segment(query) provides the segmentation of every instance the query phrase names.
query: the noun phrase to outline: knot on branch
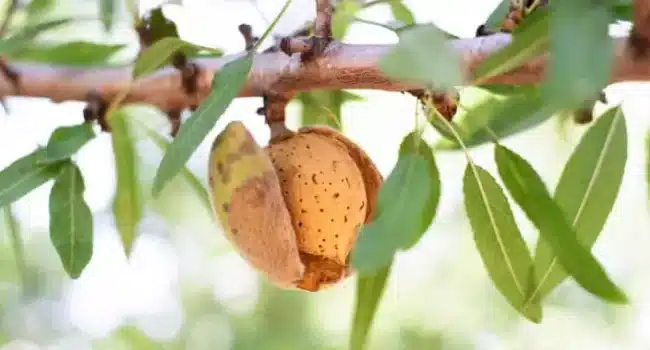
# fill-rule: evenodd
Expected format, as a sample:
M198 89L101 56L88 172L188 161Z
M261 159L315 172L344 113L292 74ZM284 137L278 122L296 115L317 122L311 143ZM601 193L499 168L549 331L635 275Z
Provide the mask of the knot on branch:
M426 107L432 107L436 109L440 115L444 117L446 120L451 121L457 112L460 96L457 91L455 94L434 92L421 89L416 90L410 90L407 92L414 96Z
M100 126L102 131L106 132L110 132L110 127L106 119L106 113L108 108L108 104L97 90L92 90L87 93L86 98L87 105L83 110L84 121L87 122L97 121Z
M313 35L307 39L300 36L305 36L309 34L309 28L304 28L288 37L282 38L279 45L280 50L289 56L296 53L302 53L301 60L305 62L309 61L323 54L332 40L332 35L331 24L333 11L333 7L330 0L316 0L316 18L313 23Z
M251 26L247 24L239 24L238 29L242 35L244 39L245 43L245 50L248 51L252 50L257 42L259 41L259 37L257 37L253 35L253 31Z

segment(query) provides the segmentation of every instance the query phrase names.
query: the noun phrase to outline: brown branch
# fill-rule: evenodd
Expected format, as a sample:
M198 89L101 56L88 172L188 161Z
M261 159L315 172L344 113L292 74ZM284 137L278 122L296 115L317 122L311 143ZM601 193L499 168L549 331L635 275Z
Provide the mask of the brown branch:
M629 38L629 43L634 53L638 56L646 56L650 50L650 0L634 0L634 23Z
M422 85L397 81L386 76L378 66L379 59L391 49L394 45L355 45L332 42L324 54L309 62L302 63L298 55L288 56L281 52L262 53L255 56L253 67L248 80L239 92L238 97L264 96L271 94L289 95L294 93L316 89L369 89L391 91L421 90ZM8 64L19 76L20 91L16 90L11 82L0 76L0 96L14 95L49 98L56 102L71 100L84 100L89 91L96 90L105 101L110 101L131 82L131 67L115 67L69 68L40 64L12 63ZM182 74L172 66L163 68L151 75L135 81L122 103L138 102L155 105L164 111L176 110L198 105L209 94L214 73L226 63L243 55L239 54L215 58L196 59L195 63L201 68L198 73L195 95L184 92ZM510 41L510 34L496 34L491 36L468 39L451 40L450 44L460 56L468 84L473 69L489 55L506 46ZM614 72L609 82L650 80L650 57L636 57L627 45L627 38L613 39L615 45ZM542 81L547 57L540 57L506 73L491 78L485 83L518 84L530 84Z

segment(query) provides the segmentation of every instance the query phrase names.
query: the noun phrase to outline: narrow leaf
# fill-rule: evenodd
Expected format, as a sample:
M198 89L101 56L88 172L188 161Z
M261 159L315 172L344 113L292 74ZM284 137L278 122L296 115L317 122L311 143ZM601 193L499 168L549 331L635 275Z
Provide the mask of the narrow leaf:
M496 287L512 306L528 319L538 324L542 317L541 305L538 299L531 303L526 303L526 290L529 274L532 267L532 258L515 220L507 199L501 187L489 173L478 165L468 163L464 174L463 187L465 207L472 229L475 243L488 274Z
M545 103L537 86L516 86L495 85L480 87L468 87L461 90L461 105L453 121L455 128L459 133L466 147L476 147L492 141L496 138L500 139L526 131L539 125L550 118L553 114L554 110ZM456 150L461 148L459 142L435 116L430 116L431 124L446 138L436 144L436 149Z
M364 276L358 276L356 286L356 296L350 340L350 350L363 350L378 307L384 291L392 263L387 266L376 271L372 275Z
M147 75L170 63L174 54L182 52L189 55L202 50L221 54L220 50L197 45L191 43L175 37L166 37L156 42L141 53L136 60L132 73L134 79L138 77Z
M14 35L8 38L0 40L0 54L12 58L23 50L33 45L33 39L39 35L49 30L68 24L72 22L72 18L65 18L63 19L58 19L39 23L32 25L28 25L24 27Z
M91 212L83 197L85 187L82 174L76 165L70 161L66 161L55 181L50 193L49 204L50 223L49 227L51 240L59 256L63 266L68 275L74 279L79 277L91 259L93 252L93 220Z
M418 242L420 238L429 227L435 215L440 195L440 181L438 169L431 148L414 132L408 135L401 144L397 164L378 192L377 205L377 210L371 222L363 226L351 257L352 266L361 274L370 273L390 263L396 251L402 249L408 249Z
M108 119L111 126L111 138L115 162L115 168L117 181L116 186L116 191L113 203L113 211L117 228L119 232L125 254L128 258L131 253L133 244L137 235L137 227L142 217L143 207L143 201L141 197L140 181L138 175L138 161L130 127L126 119L127 115L121 111L117 111Z
M553 2L553 13L550 28L551 43L550 47L548 72L543 85L543 90L548 103L552 104L559 108L578 108L598 94L608 84L612 68L613 52L613 43L609 35L609 24L611 17L610 1L574 0Z
M538 9L527 16L523 23L514 30L511 43L497 52L491 55L476 66L472 74L475 85L478 85L491 77L505 73L544 52L549 47L549 30L550 14L548 10L544 9Z
M379 64L381 70L389 76L408 82L420 83L433 90L446 91L464 83L459 58L447 41L445 34L434 25L428 24L407 29L400 33L400 40L397 45L380 59Z
M625 120L621 107L611 109L598 119L584 135L568 161L560 178L555 193L554 198L573 228L581 245L590 250L602 230L616 200L622 180L627 159L627 134ZM550 245L544 240L540 239L536 248L535 263L538 285L532 290L531 295L543 297L564 280L567 276L556 258Z
M167 182L173 178L184 166L191 155L214 126L219 118L226 110L238 93L246 81L253 62L252 56L247 54L223 66L214 76L212 91L187 121L180 127L179 131L164 156L155 177L153 187L153 195L157 196Z
M27 61L66 65L80 66L101 64L106 62L115 54L126 46L121 44L115 45L102 44L82 41L73 41L60 44L50 44L34 43L13 56L16 59Z
M110 31L112 27L114 22L115 10L115 0L99 0L99 12L102 23L106 31Z
M573 229L561 209L552 198L542 180L529 163L518 155L501 145L495 145L495 158L500 175L511 195L534 225L539 229L540 235L551 247L565 271L571 275L584 289L605 300L616 303L627 303L627 297L610 279L596 258L584 247L580 244Z
M45 153L45 149L39 148L33 152L15 161L0 172L0 206L4 206L18 200L28 193L37 188L57 176L61 168L62 163L42 164L41 161Z
M51 163L67 159L73 155L87 143L96 136L91 123L83 123L76 125L59 127L55 129L51 135L44 153L43 158L39 161L42 163Z

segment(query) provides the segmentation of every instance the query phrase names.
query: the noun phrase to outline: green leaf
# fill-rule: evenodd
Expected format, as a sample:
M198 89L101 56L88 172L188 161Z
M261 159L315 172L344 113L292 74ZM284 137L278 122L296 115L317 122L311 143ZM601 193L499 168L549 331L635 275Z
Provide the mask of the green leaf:
M399 43L379 60L379 68L388 76L408 82L421 83L431 90L443 91L450 90L464 82L459 58L447 42L445 34L434 25L428 24L401 31Z
M166 37L156 42L145 50L137 57L132 73L134 79L141 76L147 75L170 63L173 56L177 53L181 52L190 55L202 50L213 52L220 55L221 50L196 45L178 38L172 37Z
M121 111L117 111L110 116L109 121L111 128L111 138L115 163L116 179L117 179L115 196L113 202L113 211L117 228L119 232L125 254L128 258L132 251L133 244L137 236L137 227L142 217L143 207L143 201L141 197L140 182L138 175L138 160L130 126L127 121L127 114Z
M548 102L559 108L578 108L583 106L585 102L595 98L609 82L612 69L613 51L613 43L609 35L609 24L611 17L611 10L609 1L574 0L554 2L552 6L553 12L550 27L551 42L549 55L550 59L542 89Z
M594 123L584 135L568 161L556 188L554 199L565 215L583 247L591 249L602 230L616 200L622 180L627 159L627 134L625 120L621 107L617 107L609 110ZM538 284L529 294L543 297L564 280L567 276L556 258L550 245L545 240L539 240L536 248L535 263Z
M50 238L60 258L62 264L67 274L74 279L79 277L91 259L93 252L93 221L92 214L83 196L85 189L82 173L72 161L63 162L62 169L55 181L50 193L49 204L50 224L49 222Z
M40 62L54 64L82 66L83 65L92 65L105 63L109 59L115 54L127 45L111 45L80 41L72 41L60 44L51 44L35 43L14 54L13 58L27 61Z
M45 13L55 8L55 0L31 0L25 9L27 17L26 23L33 23L33 21L37 20L43 17Z
M523 63L543 53L548 49L550 41L549 34L550 12L545 9L538 9L528 15L521 25L516 28L512 34L512 41L507 46L491 55L476 66L472 74L474 82L473 85L478 85L490 78L507 72L519 66Z
M115 0L99 0L99 12L102 23L106 31L110 31L112 27L114 22L115 12Z
M337 40L342 40L345 35L350 24L354 18L357 13L361 10L361 4L354 0L344 0L337 3L336 10L332 16L332 37Z
M492 141L517 134L535 127L549 119L554 113L554 109L548 106L543 99L538 87L534 86L516 86L494 85L481 87L467 87L462 90L458 112L454 117L453 122L467 148L476 147ZM447 129L435 116L430 116L431 123L445 138L436 144L435 149L440 150L453 150L461 148L459 143Z
M345 102L352 101L362 101L364 98L359 95L342 90L311 90L311 91L298 93L296 97L302 104L301 125L326 125L340 130L341 124L341 114L342 106Z
M40 162L43 158L45 154L45 148L39 148L33 152L15 161L0 172L0 206L4 206L18 200L28 193L54 178L59 173L62 163L43 164Z
M248 54L226 64L215 74L211 92L187 121L183 123L161 162L155 177L153 187L153 195L157 196L167 182L173 178L183 167L193 152L200 144L235 98L246 81L253 62L253 56Z
M390 263L397 250L410 248L418 242L420 238L429 227L435 215L440 196L440 176L431 148L422 140L415 131L406 136L400 147L398 161L391 173L381 187L378 193L376 213L371 222L363 226L359 233L359 237L351 256L352 265L361 274L370 273Z
M91 140L95 138L95 134L92 123L83 123L78 125L57 127L52 133L50 137L42 159L39 161L42 163L51 163L66 159L72 156L87 143Z
M511 0L502 0L495 8L486 21L485 25L487 29L495 31L499 30L507 15L509 11L510 5Z
M392 263L387 266L376 271L371 275L357 277L356 290L355 310L354 310L352 327L350 339L350 350L363 350L379 304L382 297L389 274Z
M564 269L568 273L586 290L606 301L617 303L627 303L627 297L610 279L600 264L590 251L581 245L577 238L574 230L557 203L553 200L541 178L527 161L503 146L496 144L495 149L495 158L500 175L506 187L513 198L519 205L530 220L540 230L540 237L550 245L559 262Z
M413 14L405 4L400 0L392 0L388 2L390 6L392 14L394 19L399 21L406 25L411 25L415 24L415 20Z
M634 13L634 9L630 1L626 3L623 3L615 5L613 7L612 11L615 19L622 21L633 21Z
M181 176L183 176L188 183L194 190L207 211L212 214L213 208L211 204L210 197L206 189L199 180L186 166L181 171ZM138 122L148 136L163 152L167 150L169 143L166 139L148 126L141 122Z
M0 55L3 55L12 58L23 50L33 45L33 39L39 35L47 31L64 25L72 22L72 18L64 18L25 26L15 34L8 38L0 40Z
M488 274L495 286L506 299L510 305L532 322L539 323L542 317L542 311L539 299L531 303L526 303L526 291L530 270L533 265L533 260L514 218L508 201L502 189L490 173L477 165L468 162L464 175L463 186L465 207L473 233L474 240Z

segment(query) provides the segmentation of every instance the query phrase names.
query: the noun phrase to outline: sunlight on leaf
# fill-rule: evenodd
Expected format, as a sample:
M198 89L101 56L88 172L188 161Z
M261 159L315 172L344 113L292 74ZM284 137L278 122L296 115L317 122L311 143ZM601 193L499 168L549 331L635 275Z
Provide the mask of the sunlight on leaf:
M526 304L526 291L530 270L533 265L532 257L516 223L507 199L502 189L490 173L477 165L469 163L466 167L463 182L463 191L466 211L472 228L474 240L488 274L496 287L507 300L509 304L532 322L539 323L542 318L542 310L539 300Z
M627 296L610 279L606 272L595 257L584 247L580 244L573 229L561 209L551 196L542 180L529 163L517 154L501 145L496 144L494 154L496 163L502 180L511 195L529 219L538 229L543 240L549 243L561 266L586 290L606 301L617 303L627 303Z
M627 130L621 106L611 109L599 118L584 135L568 161L558 182L554 198L570 222L581 244L588 249L592 247L603 228L616 200L622 180L627 159ZM539 240L536 250L535 263L538 284L531 293L543 297L564 280L567 276L553 254L552 248L543 240Z

